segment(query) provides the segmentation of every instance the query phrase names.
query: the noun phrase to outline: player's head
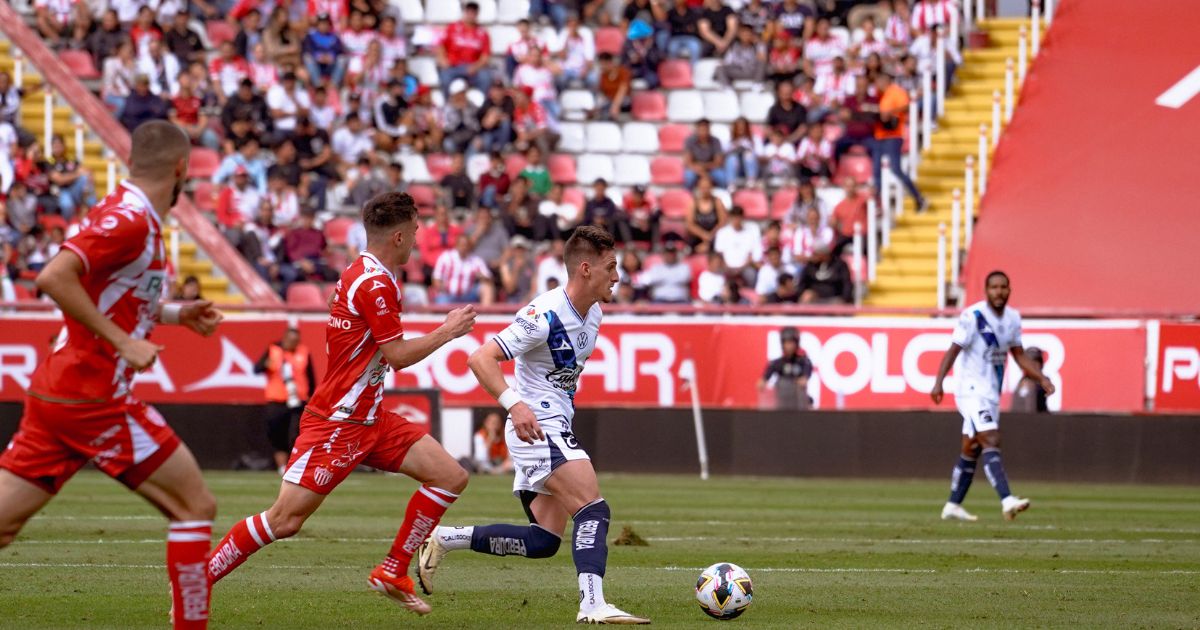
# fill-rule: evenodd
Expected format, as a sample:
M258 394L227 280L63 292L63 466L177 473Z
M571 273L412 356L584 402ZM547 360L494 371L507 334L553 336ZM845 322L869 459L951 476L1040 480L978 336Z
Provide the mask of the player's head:
M408 193L398 192L388 192L376 196L369 200L363 209L362 216L369 247L373 253L384 254L400 265L406 264L411 255L418 226L418 211L414 200Z
M619 279L613 238L605 229L594 226L583 226L576 229L564 246L564 261L567 268L569 282L582 284L590 296L602 301L610 301L612 297L612 287Z
M1010 284L1008 276L1002 271L996 270L989 273L985 280L985 291L987 300L990 306L995 310L1000 311L1006 306L1010 293Z
M187 180L191 141L184 131L172 123L160 119L143 123L136 128L131 137L131 145L129 169L131 179L137 180L141 184L148 184L154 182L172 182L172 187L169 208L174 206Z

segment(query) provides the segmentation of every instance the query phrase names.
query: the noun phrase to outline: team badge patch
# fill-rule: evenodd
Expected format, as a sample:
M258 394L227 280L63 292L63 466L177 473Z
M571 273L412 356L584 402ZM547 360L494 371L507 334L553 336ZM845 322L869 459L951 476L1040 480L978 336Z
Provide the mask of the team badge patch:
M321 466L319 466L314 469L313 475L314 481L318 486L323 486L328 484L332 480L333 476L332 472Z

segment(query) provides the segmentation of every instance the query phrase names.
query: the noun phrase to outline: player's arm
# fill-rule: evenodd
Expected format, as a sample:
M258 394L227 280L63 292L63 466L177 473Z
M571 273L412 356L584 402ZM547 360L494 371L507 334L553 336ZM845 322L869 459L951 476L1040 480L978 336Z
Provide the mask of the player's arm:
M443 324L429 334L413 339L400 338L379 345L384 357L390 366L397 370L401 370L422 361L439 348L454 339L463 336L472 330L476 317L476 313L473 306L469 305L449 312Z
M517 437L529 444L546 439L531 409L509 386L503 375L500 363L510 358L496 339L492 339L470 355L468 365L482 387L508 411L512 419Z
M1025 375L1032 379L1036 379L1045 391L1047 396L1054 394L1055 388L1052 382L1041 370L1034 361L1029 358L1025 353L1023 347L1019 345L1014 345L1010 351L1014 359Z
M943 383L944 379L955 362L962 349L958 343L952 343L942 359L934 385L931 391L931 398L935 404L940 404L943 398Z
M89 330L112 345L120 357L136 370L146 369L155 361L157 354L163 347L146 340L134 339L101 312L85 290L80 279L85 270L84 262L74 250L64 247L41 271L36 280L36 285L41 292L51 297L65 315L77 321Z
M171 302L161 305L157 318L160 323L181 325L202 336L207 337L215 332L219 322L223 320L223 313L214 307L212 301L202 300L187 302Z

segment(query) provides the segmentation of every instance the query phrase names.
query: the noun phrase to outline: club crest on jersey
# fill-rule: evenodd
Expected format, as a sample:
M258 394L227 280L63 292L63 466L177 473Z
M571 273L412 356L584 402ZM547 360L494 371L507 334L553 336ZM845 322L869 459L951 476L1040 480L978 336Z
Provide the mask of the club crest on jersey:
M535 307L531 305L526 311L525 314L528 317L532 319L537 319L537 312Z
M577 345L579 349L585 348L588 342L589 337L586 331L584 331L579 333L577 340Z

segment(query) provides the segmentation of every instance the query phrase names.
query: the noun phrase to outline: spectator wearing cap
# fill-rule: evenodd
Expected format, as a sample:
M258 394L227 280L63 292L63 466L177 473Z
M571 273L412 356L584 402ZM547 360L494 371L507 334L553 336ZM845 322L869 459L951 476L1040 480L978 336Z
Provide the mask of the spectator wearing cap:
M730 209L728 222L716 230L712 245L713 250L721 254L729 275L744 278L747 283L753 283L755 272L754 264L762 259L762 235L757 223L745 220L744 209L735 205Z
M697 288L697 296L703 303L718 303L727 282L727 276L722 255L714 251L707 254L707 268L699 274Z
M463 228L452 221L448 210L444 204L439 203L435 206L433 220L422 226L417 235L417 246L426 279L432 276L433 267L443 252L452 248L463 233Z
M221 114L221 120L223 125L227 130L232 128L237 120L249 122L250 131L249 135L260 137L272 131L275 123L266 100L255 91L251 79L247 78L242 80L237 90L232 97L225 101Z
M550 123L552 127L559 118L561 113L559 107L555 82L556 68L549 66L545 63L544 53L540 47L535 47L528 54L526 63L521 64L516 70L513 77L513 86L519 88L529 88L531 92L531 98L545 109L550 119Z
M564 200L564 187L560 184L553 184L550 193L538 206L538 213L553 224L559 238L566 239L581 222L583 215L582 209L575 205Z
M478 302L484 305L492 304L494 298L491 281L491 272L485 262L472 252L473 244L465 234L459 234L453 248L447 249L440 254L434 267L431 288L435 304L473 303Z
M277 130L290 133L295 129L297 116L312 109L312 104L308 91L301 85L295 72L285 72L282 76L280 82L270 88L267 93L265 102Z
M126 101L133 89L135 77L137 73L137 64L133 44L128 39L124 39L118 44L114 55L103 61L102 82L102 88L101 93L106 104L120 116Z
M482 91L487 89L491 81L491 72L489 68L490 54L490 38L486 30L478 25L479 4L475 2L467 2L463 7L461 21L449 25L444 33L437 55L441 85L447 89L455 78L464 78L473 86Z
M442 118L444 133L442 149L451 154L465 154L469 157L480 150L483 140L479 137L480 125L478 108L468 100L466 80L456 79L449 89L450 97L442 112Z
M469 210L475 207L475 195L474 184L467 174L465 158L462 154L454 154L451 160L451 170L438 182L445 198L445 202L450 208L458 210Z
M786 327L780 331L781 356L768 362L763 374L756 384L760 392L772 387L776 395L776 408L783 410L796 410L809 408L811 401L807 394L807 386L813 370L812 362L799 347L799 333L794 327Z
M628 235L631 243L642 245L647 250L654 249L660 241L661 235L660 220L662 215L653 197L647 190L645 186L635 185L623 196L622 207L628 229Z
M522 235L514 235L511 239L501 258L499 266L501 285L506 301L510 303L525 303L533 298L536 274L535 263L531 251L531 242Z
M699 174L706 174L711 178L714 185L723 189L729 184L725 170L725 155L720 140L711 134L711 123L706 119L701 119L696 125L694 134L685 141L684 152L684 184L686 188L695 188Z
M647 288L651 302L667 304L682 304L690 302L690 289L692 277L691 267L680 256L680 242L676 239L667 239L663 246L662 262L644 271L641 276L641 283Z
M851 304L853 299L853 285L848 265L839 257L832 255L832 248L825 246L815 249L811 260L803 269L800 275L797 288L800 293L800 302L806 304Z
M298 279L329 281L337 279L337 273L326 266L324 260L327 244L323 231L315 227L315 210L306 208L301 210L299 219L295 227L287 231L284 240L284 252L286 259L298 272Z
M325 14L318 16L315 27L309 30L302 43L302 58L311 82L316 85L332 83L334 87L340 86L348 62L342 42L333 29L333 24L329 16Z
M168 116L168 109L166 101L151 91L149 78L145 75L136 75L133 90L125 100L119 119L122 125L131 132L144 122L152 120L166 120Z
M371 131L364 126L360 117L351 115L347 117L332 135L331 141L332 149L337 159L337 167L340 175L344 180L346 171L353 165L358 163L361 158L366 157L370 166L375 145Z
M486 152L498 152L504 149L513 139L513 116L515 108L514 99L508 93L502 81L496 80L489 87L486 97L481 107L477 111L479 131L479 150Z
M218 185L223 183L240 169L244 169L257 191L261 194L265 194L267 188L266 163L259 157L260 145L257 137L251 136L238 143L235 151L224 158L213 175L213 183Z
M222 104L237 91L243 82L251 78L252 71L249 63L245 58L238 55L232 42L226 42L220 44L220 54L209 63L209 71L219 102Z
M631 80L632 76L629 68L619 64L611 53L603 52L598 57L597 86L598 90L596 104L596 108L592 113L593 117L603 120L618 120L622 114L632 110L632 93Z
M181 66L176 56L167 50L162 39L153 39L149 41L146 54L142 55L139 60L139 72L151 78L151 91L165 99L178 92L178 81L181 71Z
M621 54L621 65L629 69L632 79L639 79L646 83L648 89L656 89L660 83L658 72L658 67L663 59L661 51L655 44L653 27L640 20L633 20L629 26Z

